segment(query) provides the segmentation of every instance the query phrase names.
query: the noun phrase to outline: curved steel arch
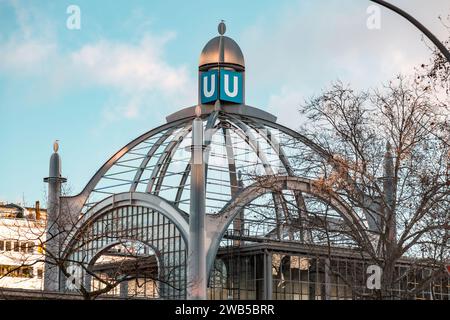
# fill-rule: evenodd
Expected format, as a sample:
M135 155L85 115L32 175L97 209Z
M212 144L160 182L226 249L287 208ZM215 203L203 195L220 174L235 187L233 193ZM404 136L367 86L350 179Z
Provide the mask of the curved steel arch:
M157 134L180 126L187 123L195 117L193 113L191 116L180 118L153 129L138 137L123 147L118 151L106 162L102 166L92 177L81 192L77 195L68 197L62 197L70 208L74 215L77 215L85 204L90 195L104 175L111 169L111 167L129 151L139 144ZM310 148L325 159L332 159L332 155L306 137L295 131L269 120L258 117L254 117L250 115L242 115L233 113L232 116L234 116L236 120L239 118L247 118L260 123L279 130L282 132L295 138ZM130 191L134 191L137 184L136 180L141 176L140 171L143 168L139 168L131 184ZM141 165L142 166L150 155L149 153ZM162 138L157 142L162 143L165 139ZM216 112L215 116L214 118L218 117ZM231 113L226 113L227 115L231 115Z
M215 122L218 116L218 111L213 111L207 118L207 122L205 128L204 144L205 146L205 153L204 157L205 161L205 178L207 174L208 160L210 153L210 143L211 145L213 135L218 131L217 127L215 126ZM190 174L191 166L190 162L188 162L182 175L177 191L174 201L174 205L178 207L189 175Z
M207 239L211 242L208 244L207 261L207 270L211 270L211 268L221 241L226 231L233 220L245 206L257 198L264 194L276 191L288 190L293 191L299 191L306 194L309 194L326 202L341 215L346 223L354 232L355 240L360 243L371 244L364 225L361 220L343 200L336 194L324 194L314 186L313 180L303 178L288 176L271 176L260 180L245 188L233 199L229 201L218 215L213 216L211 215L207 216L211 229L207 230ZM373 248L366 245L367 248Z
M173 127L182 125L194 117L190 117L177 120L160 126L149 131L145 133L133 140L123 147L112 156L108 161L103 164L100 168L92 177L81 192L77 195L68 197L62 197L68 202L68 206L73 210L75 215L79 214L79 213L89 197L89 196L95 188L98 183L106 173L115 163L129 151L139 144L157 134Z
M153 170L150 178L147 184L146 191L148 193L152 192L157 195L159 194L159 191L166 174L167 170L174 155L178 147L189 133L191 130L192 125L190 123L186 123L183 129L177 133L174 137L169 143L164 150L162 155L159 157L158 161ZM157 180L155 189L153 190L154 185L156 180Z
M253 151L260 160L267 175L273 175L274 173L272 166L266 157L265 153L260 152L257 140L254 136L250 131L247 125L242 121L236 117L230 116L231 121L230 122L235 125L238 130L232 130L239 136L251 147Z
M104 199L91 208L80 218L72 232L68 236L63 247L64 251L63 256L67 258L70 253L69 251L75 244L78 235L85 231L89 224L103 215L116 208L129 205L147 207L156 211L162 214L172 222L178 229L187 247L188 245L189 232L188 217L185 213L180 210L161 197L151 194L139 192L125 192L116 194Z
M130 192L135 192L136 190L142 175L143 174L145 169L151 158L159 147L169 138L176 129L176 127L172 127L167 130L153 145L148 151L139 168L136 172L135 176L133 180L133 183L130 189Z
M253 128L259 135L263 137L266 141L277 154L278 157L285 168L288 175L291 176L295 176L295 173L292 167L288 158L279 142L269 129L265 127L259 123L250 119L249 126ZM294 191L295 199L298 208L306 212L306 205L303 197L301 193L302 192Z
M319 145L300 133L296 131L275 122L271 122L263 119L258 119L259 122L268 126L276 129L296 139L301 142L323 158L327 160L332 160L334 156Z
M213 135L220 129L214 125L216 120L225 121L230 122L228 123L233 124L236 129L232 130L245 141L249 147L253 150L262 163L263 167L268 175L273 175L274 173L271 165L264 154L258 148L257 140L249 130L250 127L267 142L277 155L289 175L295 175L289 161L285 155L278 142L268 131L268 136L260 131L261 127L256 128L257 119L252 119L252 125L247 125L245 122L238 118L238 115L233 115L225 113L220 113L217 111L213 111L207 118L207 122L205 130L205 148L206 176L210 149L209 147L211 143ZM180 182L175 199L176 206L179 202L190 171L190 164L187 165Z
M275 173L270 162L267 160L266 153L262 152L261 151L257 140L252 133L247 125L241 120L233 116L229 116L232 121L229 121L242 131L234 130L236 134L237 134L252 148L256 155L261 161L267 176L273 176ZM275 210L277 221L281 220L280 216L282 211L287 220L291 221L290 213L288 209L281 193L276 191L271 193L275 204ZM277 233L279 230L277 227Z
M119 241L114 241L110 243L99 249L95 255L87 262L88 268L93 266L100 256L107 250L117 245L122 244L127 241L132 242L138 242L150 248L154 251L158 265L159 267L160 263L158 256L160 255L160 250L159 250L154 246L150 244L144 242L140 240L132 239L128 239L124 239Z
M129 240L125 239L126 240L116 241L112 242L99 249L96 253L87 263L87 270L89 274L86 275L87 277L84 282L89 281L89 276L93 275L91 270L95 263L101 256L107 250L117 245L127 241L134 242L138 242L150 248L155 253L155 257L157 264L158 275L158 279L161 279L161 271L163 267L164 269L163 262L159 257L161 255L159 250L151 244L144 242L140 240L130 239ZM90 289L90 283L85 283L85 287Z

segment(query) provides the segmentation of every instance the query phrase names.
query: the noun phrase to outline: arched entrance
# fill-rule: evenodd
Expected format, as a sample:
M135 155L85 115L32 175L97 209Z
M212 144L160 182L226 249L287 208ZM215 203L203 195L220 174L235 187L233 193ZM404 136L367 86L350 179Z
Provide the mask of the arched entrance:
M153 299L159 298L160 294L159 271L163 270L163 266L159 263L160 252L148 245L139 241L123 239L110 245L99 252L91 261L88 265L88 271L89 275L84 284L92 291L100 291L104 290L106 294L119 296L123 298L143 297ZM110 285L115 287L110 288Z
M81 269L82 283L87 291L100 290L109 283L115 288L111 292L124 295L130 292L150 298L180 299L185 297L186 283L186 246L187 223L185 215L173 207L166 201L154 195L139 193L125 193L112 196L97 204L82 217L70 237L65 252L64 262L68 265L73 265ZM135 287L130 291L130 285Z

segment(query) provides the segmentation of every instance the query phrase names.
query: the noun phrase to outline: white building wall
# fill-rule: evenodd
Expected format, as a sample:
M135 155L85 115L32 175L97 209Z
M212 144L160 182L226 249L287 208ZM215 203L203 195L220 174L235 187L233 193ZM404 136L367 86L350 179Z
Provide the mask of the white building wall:
M0 220L0 287L43 290L44 255L42 249L45 241L45 220L38 220L26 218L8 218L2 217Z

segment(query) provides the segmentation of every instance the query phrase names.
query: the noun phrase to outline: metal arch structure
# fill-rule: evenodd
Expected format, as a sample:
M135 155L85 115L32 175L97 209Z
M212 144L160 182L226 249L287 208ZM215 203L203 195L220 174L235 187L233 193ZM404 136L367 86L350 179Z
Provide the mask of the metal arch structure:
M164 297L183 297L184 282L186 278L184 272L189 229L188 218L185 214L160 197L152 194L137 192L127 192L108 197L91 208L81 218L68 236L65 243L62 261L68 264L83 265L82 272L83 282L86 290L91 290L91 283L92 277L90 273L97 257L115 245L129 243L141 243L152 249L157 259L158 275L157 279L152 279L160 282L160 294ZM130 221L129 208L133 208L134 216L144 214L144 210L138 211L144 208L150 209L152 212L147 211L147 216L152 216L151 223L149 218L135 225ZM160 238L160 223L164 224L162 228L167 229L164 241ZM181 238L183 245L175 245L178 233ZM164 216L168 222L160 222L158 215ZM113 224L123 227L119 232L115 231ZM109 215L117 220L104 220ZM127 230L135 230L130 234L122 234ZM157 217L158 224L155 229L155 217ZM92 237L85 238L85 235L92 233ZM115 213L124 213L126 210L126 216ZM170 228L170 224L174 224L174 228ZM111 221L105 225L105 221ZM176 287L180 288L177 292Z
M320 160L333 167L337 166L332 155L302 134L276 123L276 117L265 111L246 105L243 80L240 103L218 99L210 104L201 104L201 90L199 85L199 105L183 109L168 116L167 123L143 134L119 150L98 170L79 194L71 197L60 197L60 211L67 221L77 221L75 227L66 225L66 230L71 229L63 241L64 254L68 257L79 239L102 219L111 219L113 213L125 207L127 220L129 207L134 220L140 208L146 208L161 215L175 227L183 241L186 252L197 252L186 266L188 272L187 279L200 279L201 284L188 292L188 296L196 290L204 295L205 290L203 273L210 273L220 243L232 223L239 235L245 231L244 227L251 226L252 222L246 220L245 207L266 193L271 197L268 209L271 221L264 228L264 237L293 240L295 236L292 226L306 220L310 208L320 208L320 200L330 205L354 233L357 242L370 243L363 219L351 209L345 200L334 194L322 194L312 183L320 178L321 170L309 170L305 164L294 167L291 158L304 162ZM235 69L245 80L245 67L242 52L235 42L222 34L216 38L217 45L206 45L201 55L199 69L199 84L203 72L218 68ZM202 165L192 162L194 155L203 160ZM86 249L90 259L95 255L94 249ZM102 243L97 244L98 253L104 247ZM128 223L119 227L128 228ZM327 217L325 223L332 223Z
M448 62L450 62L450 52L440 40L428 29L416 19L405 11L394 5L385 1L381 0L369 0L384 7L398 14L407 20L428 37L438 49Z
M132 239L128 239L124 238L126 239L122 239L119 241L115 241L110 243L102 248L100 248L98 252L87 262L88 268L92 268L92 267L95 263L104 253L106 251L114 246L122 244L126 242L137 242L151 249L155 254L158 265L162 264L161 263L158 258L159 255L161 255L160 250L159 252L158 248L141 241Z
M92 273L95 272L94 269L95 264L101 256L108 252L108 250L118 245L122 245L127 242L132 243L138 243L147 248L150 248L154 254L157 266L157 274L156 278L151 280L157 280L162 278L162 270L164 270L164 266L160 258L161 254L157 247L139 240L129 239L120 239L120 240L112 242L99 249L99 251L87 262L86 269L84 273L84 285L85 289L89 291L92 290ZM126 296L123 292L121 295ZM120 281L121 279L117 279ZM121 285L121 283L118 284Z
M77 235L81 234L86 226L91 222L112 209L126 205L144 206L159 212L164 215L177 226L185 242L187 242L189 230L188 222L188 218L185 213L177 209L164 199L158 196L147 193L133 192L127 192L114 195L107 198L100 202L90 209L87 213L83 215L67 238L66 243L64 246L66 248L65 253L72 247L76 241Z
M151 147L137 169L133 181L129 182L131 192L135 192L146 166L151 158L155 156L157 149L162 146L164 142L169 141L153 170L151 179L158 179L158 187L162 184L173 152L177 149L182 139L184 139L190 130L190 122L194 115L177 119L144 134L131 142L120 150L99 169L79 195L72 197L62 197L66 204L77 216L86 201L104 175L132 149L158 134L162 134ZM267 175L273 175L274 172L263 151L258 148L257 140L250 131L251 128L262 139L267 142L277 156L285 171L290 176L296 175L282 147L270 130L270 128L277 130L297 140L327 161L332 159L332 155L304 136L295 131L267 119L255 117L250 108L246 115L224 111L219 112L207 109L203 116L207 123L207 127L212 136L218 131L218 127L213 124L217 121L230 123L236 132L249 146L261 161ZM177 207L190 173L190 167L188 163L177 187L177 194L173 202ZM297 192L297 203L299 208L304 208L304 201L301 194ZM158 194L158 190L150 190L146 189L147 193ZM205 141L207 148L211 142L211 137ZM149 185L151 181L144 181ZM175 137L170 140L171 135ZM161 172L161 176L156 172Z
M238 149L235 144L237 138L241 144L245 145L258 161L266 177L270 177L265 182L271 181L276 188L271 191L273 198L277 220L281 225L285 221L289 227L291 211L287 207L282 191L289 190L293 192L299 215L305 217L307 210L303 195L308 194L332 203L350 227L355 227L355 234L360 235L359 241L369 242L364 229L364 224L347 205L344 200L334 197L328 200L310 185L312 181L298 175L291 163L281 140L277 139L275 131L288 137L303 145L311 152L327 162L332 161L332 155L306 137L275 122L271 116L255 108L237 112L225 105L221 110L203 108L202 118L205 130L205 160L213 156L210 149L216 142L216 136L223 140L227 165L223 169L229 177L231 193L220 207L206 216L214 231L209 230L207 252L208 269L211 267L222 237L239 211L243 209L248 199L254 199L270 189L256 186L262 182L257 181L238 193L237 186L237 171L240 167L236 164ZM192 107L182 110L183 117L171 117L171 121L142 135L125 146L106 162L92 178L80 194L73 197L62 197L62 207L71 207L72 217L82 215L75 229L79 235L84 226L103 213L125 203L147 206L167 216L179 229L186 244L189 238L189 215L179 207L185 189L189 187L188 182L191 171L190 163L183 164L183 169L172 176L178 179L174 186L174 195L171 199L161 195L160 191L169 175L173 155L180 150L183 142L189 143L192 121L195 117ZM135 154L137 165L133 168L124 168L134 176L128 181L118 182L123 191L108 196L94 203L92 207L86 207L87 201L91 194L96 192L97 185L129 154ZM75 237L75 233L69 235L65 248L69 251ZM206 164L205 173L205 183L209 184L209 168ZM144 192L137 191L140 184L147 186ZM146 172L152 172L149 178L144 177ZM278 161L274 168L274 158ZM271 161L267 152L273 156ZM262 142L267 150L261 147ZM231 210L233 215L226 214Z
M222 238L233 220L245 206L257 198L266 193L285 190L302 192L324 200L342 216L347 225L352 231L356 241L365 245L366 249L372 247L371 242L368 236L363 222L353 210L336 194L327 193L326 198L321 191L314 186L314 181L303 178L288 176L268 176L247 187L228 203L218 215L208 215L210 229L206 230L208 243L207 262L208 270L211 270Z
M73 211L78 213L86 202L91 193L100 181L114 165L120 161L133 148L158 134L165 132L153 145L142 161L131 183L130 191L135 191L146 165L150 159L155 155L157 148L163 144L177 128L185 126L189 127L189 122L194 118L193 107L189 107L181 111L184 116L182 117L177 113L168 117L168 123L151 130L145 133L132 141L118 151L97 171L78 195L63 197L70 206ZM275 125L275 117L261 110L249 106L245 106L249 112L243 112L239 110L227 110L225 114L233 114L238 117L244 116L259 121L258 116L263 116L264 119ZM205 108L202 116L205 117L215 113L210 109ZM301 139L303 143L314 145L305 137ZM170 141L174 144L172 148L165 150L167 152L177 147L176 141ZM183 136L178 134L177 139L185 137L188 132L184 132ZM218 116L215 112L216 116L212 118L214 122Z
M161 144L167 139L169 138L171 134L175 131L175 130L174 126L165 132L155 143L148 152L137 171L133 180L133 184L131 188L130 187L130 192L135 192L139 181L150 159L156 151Z
M74 196L62 197L62 199L75 215L79 214L90 195L98 184L113 166L117 163L131 150L135 147L143 143L148 139L162 133L162 135L152 146L147 154L143 157L142 161L137 169L133 179L129 183L130 186L129 191L136 191L136 187L141 181L142 173L151 158L154 157L157 150L164 142L168 141L172 133L176 132L176 128L181 128L189 124L194 116L192 106L182 111L189 116L176 119L161 126L149 131L132 141L117 152L100 168L90 180L80 194ZM293 137L321 156L326 159L330 159L331 155L307 138L295 131L273 122L273 117L258 118L260 110L256 112L250 107L247 113L244 114L226 110L217 116L217 118L234 123L238 121L236 128L240 126L241 130L248 130L242 126L243 121L249 120L253 123L257 123L268 126ZM275 152L279 152L279 159L289 174L292 174L292 168L287 162L281 147L273 145ZM172 142L172 148L166 150L165 154L174 151L180 141L176 142L172 139L169 144ZM203 117L207 117L214 112L211 110L205 110ZM170 156L164 161L162 156L159 160L163 164L170 160ZM189 172L189 167L184 171L187 172L183 180L187 179ZM266 141L275 141L274 139L263 136ZM154 179L159 179L159 176L156 172ZM178 137L185 137L188 132L184 132L185 134ZM246 135L245 131L240 132ZM185 183L180 183L181 187ZM146 192L151 192L148 188ZM253 145L254 149L257 146Z
M150 138L160 135L150 147L137 168L133 179L128 183L130 187L127 191L135 194L145 169L151 158L156 158L157 162L153 169L150 179L144 181L147 185L146 194L158 195L159 188L148 187L152 181L158 181L156 185L161 186L171 160L171 156L177 149L182 141L189 134L191 125L190 123L194 116L192 107L181 111L188 116L176 119L146 133L131 142L121 149L103 165L91 179L84 189L79 195L72 197L63 197L78 215L86 201L97 185L113 166L121 160L129 151L145 142ZM282 146L271 130L277 130L301 143L322 158L328 161L333 157L325 150L301 134L275 122L268 115L262 118L257 117L264 113L254 112L255 108L250 108L244 112L235 113L225 106L222 111L218 111L205 109L202 115L210 136L205 142L207 159L209 155L209 148L213 137L219 130L219 123L230 123L229 131L234 131L249 147L260 160L266 175L270 176L275 174L272 164L268 161L264 151L259 148L257 139L259 138L267 143L277 157L287 175L293 177L297 176ZM176 207L185 186L190 173L189 163L182 173L175 198L171 203ZM299 207L304 207L301 190L297 190ZM156 154L159 148L163 149L162 153ZM253 136L252 129L258 137Z
M191 125L187 124L182 130L175 135L173 139L163 151L163 155L159 158L157 163L153 170L150 178L147 184L146 192L148 193L153 192L158 195L162 183L173 155L174 151L179 146L182 141L191 130ZM158 181L154 189L153 186L158 177ZM150 157L153 155L149 155Z
M236 245L248 246L243 250L253 250L258 242L268 242L272 247L264 249L264 253L254 251L255 275L263 276L263 298L270 299L272 292L272 265L270 253L276 243L287 241L284 245L307 246L315 243L323 245L322 229L309 220L315 212L319 212L319 220L331 227L331 233L344 231L329 241L338 249L352 249L359 244L373 256L377 235L371 232L367 209L364 205L352 207L350 200L333 192L320 190L316 183L329 170L340 170L342 165L333 154L304 135L277 123L272 114L245 104L245 68L243 56L237 44L223 37L224 27L216 45L204 47L199 68L199 104L181 110L168 116L167 123L143 134L116 152L94 175L78 195L61 197L60 186L64 181L58 168L49 178L49 200L57 200L49 210L49 223L55 217L63 217L63 236L54 243L63 248L63 260L92 264L96 256L117 241L141 241L163 256L157 266L177 265L182 270L170 281L177 281L179 292L175 295L172 289L164 287L164 297L184 297L183 289L190 299L205 299L207 294L207 282L215 260L224 257L223 251L228 250L232 260ZM216 92L217 100L203 99L202 80L211 75L211 89L214 82L212 75L217 75L216 88L233 72L241 74L232 77L243 80L233 90L240 99L222 99L222 92ZM108 240L96 240L77 246L80 241L92 235L102 236ZM304 241L302 221L306 223L310 238ZM62 284L60 272L52 283ZM56 150L51 162L60 163ZM220 78L220 68L227 68L224 77ZM366 197L363 192L355 188L362 200ZM167 242L171 250L161 250ZM55 274L46 266L45 274ZM154 260L148 268L154 272ZM77 221L73 227L68 221ZM223 82L226 94L227 83ZM193 159L202 159L200 164Z
M61 197L62 202L65 202L64 206L70 210L70 215L74 217L79 215L88 198L96 186L103 177L112 167L119 160L129 151L136 146L142 143L146 140L166 130L173 130L173 128L185 123L187 119L179 119L179 120L164 124L143 134L123 147L118 151L106 162L100 168L92 177L81 192L77 195L73 196L65 196ZM165 141L165 139L160 139L156 145L155 143L156 148L152 149L152 153L149 153L141 163L144 167L148 161L156 151L157 147ZM137 172L130 191L134 191L137 187L133 186L138 183L141 176ZM144 170L143 166L140 170Z

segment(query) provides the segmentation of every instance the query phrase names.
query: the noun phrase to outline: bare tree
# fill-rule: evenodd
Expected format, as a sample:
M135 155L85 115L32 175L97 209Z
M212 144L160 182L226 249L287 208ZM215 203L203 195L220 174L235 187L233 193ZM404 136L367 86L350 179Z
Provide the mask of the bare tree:
M301 107L301 112L309 120L301 130L326 150L330 157L323 160L320 164L311 162L312 166L321 166L324 177L315 183L324 193L337 194L346 200L351 207L365 217L368 228L378 239L374 248L365 243L358 243L371 260L383 268L381 298L393 297L391 290L396 282L395 265L401 257L416 258L442 275L444 264L448 262L448 224L450 205L449 157L450 153L449 142L450 134L448 105L443 107L435 98L434 91L422 81L410 80L399 76L380 90L357 92L338 82L318 97L312 99Z

